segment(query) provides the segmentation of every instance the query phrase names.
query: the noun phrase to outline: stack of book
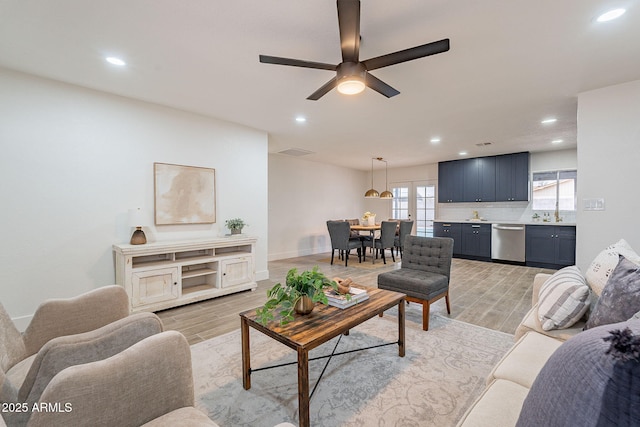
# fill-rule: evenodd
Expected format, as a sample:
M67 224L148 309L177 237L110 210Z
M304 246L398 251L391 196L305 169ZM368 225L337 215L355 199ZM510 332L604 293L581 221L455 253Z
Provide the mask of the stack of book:
M349 291L350 298L348 300L346 294L340 294L332 289L326 289L325 294L328 300L328 304L342 309L352 306L369 298L369 296L366 291L367 290L351 287Z

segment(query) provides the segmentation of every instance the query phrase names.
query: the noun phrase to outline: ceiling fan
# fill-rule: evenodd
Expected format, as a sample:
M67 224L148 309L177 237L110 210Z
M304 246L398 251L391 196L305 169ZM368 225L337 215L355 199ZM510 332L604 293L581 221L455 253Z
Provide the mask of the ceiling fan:
M412 60L449 51L449 38L361 61L359 60L360 36L360 0L337 0L338 19L342 56L342 62L337 65L294 59L263 55L259 56L261 63L284 65L336 71L336 76L310 95L307 99L316 101L337 86L339 92L346 94L354 94L362 92L366 86L389 98L399 94L400 92L376 77L369 73L369 71Z

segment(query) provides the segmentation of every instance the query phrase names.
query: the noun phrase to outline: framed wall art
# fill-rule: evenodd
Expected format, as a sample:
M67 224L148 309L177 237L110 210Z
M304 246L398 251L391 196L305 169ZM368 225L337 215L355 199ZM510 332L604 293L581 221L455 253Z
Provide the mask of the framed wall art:
M160 163L154 163L155 213L155 225L184 224L195 224L216 223L215 169Z

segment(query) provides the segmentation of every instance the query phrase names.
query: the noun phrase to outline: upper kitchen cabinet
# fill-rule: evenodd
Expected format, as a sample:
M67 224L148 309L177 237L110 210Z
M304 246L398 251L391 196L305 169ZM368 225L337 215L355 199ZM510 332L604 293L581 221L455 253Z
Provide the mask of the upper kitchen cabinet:
M463 187L464 165L462 161L447 161L438 163L438 202L440 203L463 202Z
M529 201L529 152L518 153L496 156L495 170L496 172L495 201Z
M442 162L438 163L438 203L465 202L528 201L529 195L529 152L511 154Z
M466 160L462 160L463 166L463 202L492 202L496 201L496 156L475 158Z

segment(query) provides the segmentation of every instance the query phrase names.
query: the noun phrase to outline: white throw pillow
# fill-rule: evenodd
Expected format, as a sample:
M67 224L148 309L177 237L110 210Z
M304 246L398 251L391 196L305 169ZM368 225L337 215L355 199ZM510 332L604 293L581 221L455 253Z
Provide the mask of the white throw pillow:
M619 260L620 253L628 260L635 264L640 265L640 257L623 238L614 244L609 246L599 253L590 265L585 274L586 281L591 289L596 295L600 296L605 286L610 275L617 265Z
M589 307L590 301L590 290L585 280L577 266L569 266L557 271L543 283L539 291L538 310L538 319L540 322L543 330L547 331L555 329L564 329L573 326L576 322L580 320Z

